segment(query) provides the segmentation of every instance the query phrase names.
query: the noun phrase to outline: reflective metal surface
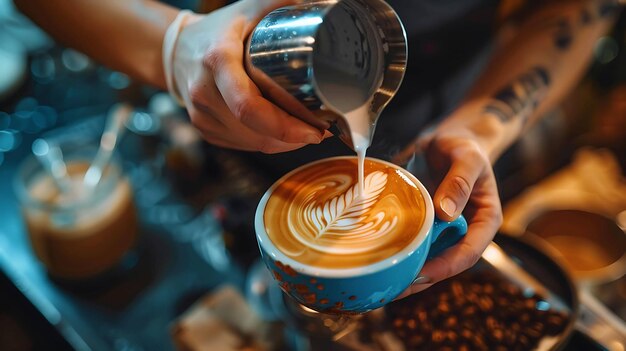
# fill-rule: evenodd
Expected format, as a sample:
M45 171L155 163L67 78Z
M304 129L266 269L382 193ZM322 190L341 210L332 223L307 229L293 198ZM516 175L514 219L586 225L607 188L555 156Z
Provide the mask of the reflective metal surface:
M561 209L557 210L549 210L539 214L529 222L525 235L529 237L534 236L538 240L544 240L553 250L549 254L560 257L579 283L583 286L591 286L618 280L626 274L626 232L619 225L618 220L594 212L571 209Z
M331 123L337 123L343 141L352 147L352 141L348 126L342 115L368 103L373 125L382 110L396 93L404 76L407 60L407 43L404 28L396 13L386 2L379 0L333 0L329 1L313 1L275 10L262 19L250 36L246 55L246 67L249 74L266 96L293 115L320 129L327 129Z

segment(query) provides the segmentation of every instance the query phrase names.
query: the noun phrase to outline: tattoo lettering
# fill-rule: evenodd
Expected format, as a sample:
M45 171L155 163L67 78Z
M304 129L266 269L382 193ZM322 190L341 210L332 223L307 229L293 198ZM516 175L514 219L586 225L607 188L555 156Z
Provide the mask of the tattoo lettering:
M617 14L621 8L618 0L596 0L589 6L584 6L581 10L578 20L569 21L565 18L560 18L555 20L556 32L554 38L554 46L561 50L565 50L569 48L573 40L574 27L579 23L580 26L586 26L599 21L604 20Z
M554 43L557 48L561 50L565 50L569 48L572 42L573 38L572 29L570 23L565 19L561 19L558 21L556 34L554 38Z
M619 12L620 8L620 4L618 0L600 0L595 2L591 7L586 7L581 10L580 21L583 26L588 25L599 20L602 20L615 15Z
M600 18L604 18L613 16L614 15L618 12L620 6L617 1L613 0L604 0L606 1L601 1L598 6L598 14Z
M485 108L484 113L495 116L503 122L508 122L516 118L521 119L524 124L545 96L550 82L550 78L547 70L541 67L535 67L527 73L521 76L512 83L501 90L493 96L492 100Z

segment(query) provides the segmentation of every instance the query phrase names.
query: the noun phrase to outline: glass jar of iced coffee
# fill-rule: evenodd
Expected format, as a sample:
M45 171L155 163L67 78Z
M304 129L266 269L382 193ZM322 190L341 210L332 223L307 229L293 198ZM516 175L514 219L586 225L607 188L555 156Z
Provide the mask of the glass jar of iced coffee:
M91 190L84 186L83 178L98 149L73 146L63 148L67 172L65 187L63 192L34 156L25 160L18 172L15 184L16 192L21 205L24 219L34 253L43 264L52 277L70 280L78 280L95 277L114 269L134 246L137 236L137 218L130 184L123 172L119 160L114 157L104 171L100 182L96 188Z

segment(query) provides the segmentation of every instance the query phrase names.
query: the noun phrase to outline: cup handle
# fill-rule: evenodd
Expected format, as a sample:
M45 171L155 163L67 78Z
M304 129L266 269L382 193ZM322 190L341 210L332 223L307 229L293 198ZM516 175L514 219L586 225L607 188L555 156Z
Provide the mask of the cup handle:
M432 232L431 244L427 258L429 259L440 254L442 252L448 248L456 244L460 239L466 235L468 226L466 220L462 214L459 217L451 222L447 222L435 217Z

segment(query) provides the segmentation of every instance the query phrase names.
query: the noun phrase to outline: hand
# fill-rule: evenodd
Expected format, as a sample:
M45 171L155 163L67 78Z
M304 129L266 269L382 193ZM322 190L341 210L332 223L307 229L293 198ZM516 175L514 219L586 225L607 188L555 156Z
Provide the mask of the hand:
M423 151L432 180L439 184L433 198L436 215L441 219L448 221L454 220L463 212L469 224L467 235L454 246L427 262L420 273L420 277L398 298L402 298L421 291L440 281L455 275L471 267L476 263L487 246L491 242L502 222L502 212L495 177L486 151L479 138L473 132L460 126L443 125L425 139L418 140L417 147L402 153L395 161L398 161L417 150Z
M279 0L242 0L206 15L193 15L186 18L175 45L173 56L173 70L174 84L188 111L192 124L197 127L208 142L223 147L268 153L276 153L296 149L308 144L316 144L322 141L325 133L290 115L263 97L257 87L248 76L243 65L245 42L248 36L261 18L273 9L295 3L297 1Z

